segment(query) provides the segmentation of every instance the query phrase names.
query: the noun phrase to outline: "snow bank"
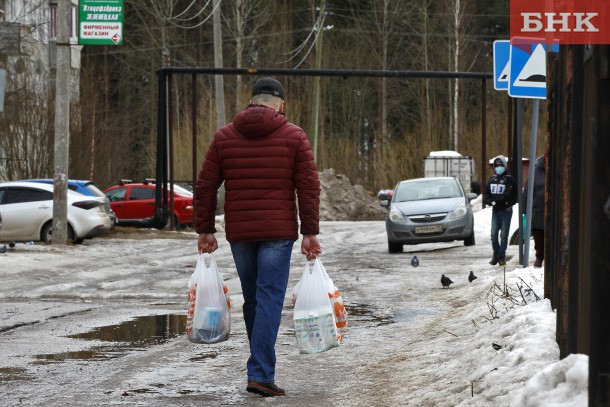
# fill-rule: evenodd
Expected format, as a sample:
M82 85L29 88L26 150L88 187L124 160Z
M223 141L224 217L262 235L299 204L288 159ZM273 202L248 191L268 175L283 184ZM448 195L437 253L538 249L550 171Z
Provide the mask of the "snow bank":
M588 356L580 354L571 354L565 358L548 366L533 376L526 384L520 396L515 399L510 406L551 407L578 407L587 406L588 400Z

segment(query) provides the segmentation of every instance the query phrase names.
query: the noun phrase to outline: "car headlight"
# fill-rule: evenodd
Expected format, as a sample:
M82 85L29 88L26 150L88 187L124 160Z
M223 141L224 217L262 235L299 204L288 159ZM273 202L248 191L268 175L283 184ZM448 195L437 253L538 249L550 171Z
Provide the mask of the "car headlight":
M463 217L467 214L467 210L465 202L461 202L451 214L450 217L451 219L455 219Z
M394 208L392 208L389 214L389 218L392 222L397 223L406 223L406 220L402 213L398 210Z

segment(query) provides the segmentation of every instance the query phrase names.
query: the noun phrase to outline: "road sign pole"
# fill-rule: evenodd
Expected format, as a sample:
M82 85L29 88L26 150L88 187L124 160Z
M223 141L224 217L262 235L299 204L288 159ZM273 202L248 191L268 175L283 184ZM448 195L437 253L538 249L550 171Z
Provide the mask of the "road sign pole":
M534 175L534 171L536 156L537 135L539 108L539 99L534 99L533 104L532 131L531 136L530 155L530 159L528 177L527 202L526 215L526 230L523 268L528 267L529 263L529 254L530 240L531 224L532 220L531 217L533 201Z
M517 109L520 113L521 105L520 99L508 96L508 137L508 149L511 159L509 168L510 173L513 174L517 182L517 190L521 192L522 182L521 174L522 166L521 134L517 138L517 129L521 127L521 115L517 113ZM523 233L522 222L518 222L517 234L518 252L518 264L522 265L523 257ZM517 193L517 201L518 207L521 208L522 194Z
M515 167L517 170L517 176L518 204L521 211L522 199L522 156L523 152L522 145L522 99L516 97L515 118L515 130L516 146L515 163ZM519 216L518 234L519 248L519 264L524 265L522 256L523 250L523 224Z

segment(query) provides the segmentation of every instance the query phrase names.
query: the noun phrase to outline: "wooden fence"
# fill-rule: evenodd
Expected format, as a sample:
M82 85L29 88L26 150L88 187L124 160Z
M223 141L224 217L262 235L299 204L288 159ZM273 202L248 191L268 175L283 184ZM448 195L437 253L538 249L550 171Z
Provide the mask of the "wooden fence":
M603 45L589 46L562 46L561 53L548 55L548 92L547 173L545 264L545 297L549 298L557 314L557 340L562 358L572 353L588 354L589 358L589 406L610 406L610 46Z

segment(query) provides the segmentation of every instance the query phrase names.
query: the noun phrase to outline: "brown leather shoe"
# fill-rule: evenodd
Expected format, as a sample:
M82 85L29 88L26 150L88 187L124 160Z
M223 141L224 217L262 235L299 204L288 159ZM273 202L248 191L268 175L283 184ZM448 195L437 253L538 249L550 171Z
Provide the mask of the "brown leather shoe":
M534 267L536 268L540 268L542 267L543 259L537 258L536 258L534 262Z
M248 381L246 390L249 392L261 395L261 396L266 397L285 396L285 393L284 389L280 388L273 383L266 383L252 380Z

